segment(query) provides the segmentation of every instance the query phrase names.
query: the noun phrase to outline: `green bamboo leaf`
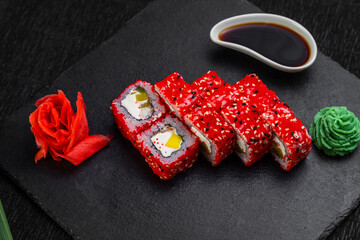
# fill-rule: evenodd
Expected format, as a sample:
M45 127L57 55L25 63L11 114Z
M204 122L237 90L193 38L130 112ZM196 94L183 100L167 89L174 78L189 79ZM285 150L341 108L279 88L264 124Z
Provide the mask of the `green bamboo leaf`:
M8 223L3 207L1 200L0 201L0 240L13 240Z

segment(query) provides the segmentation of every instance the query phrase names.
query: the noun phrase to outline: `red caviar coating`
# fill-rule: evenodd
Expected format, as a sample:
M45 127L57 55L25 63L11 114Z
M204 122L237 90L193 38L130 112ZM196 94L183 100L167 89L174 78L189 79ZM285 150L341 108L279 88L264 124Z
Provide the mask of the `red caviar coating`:
M192 82L191 86L201 94L207 90L212 90L216 91L218 89L222 88L223 86L230 85L230 84L221 79L215 71L211 71L211 70L199 78Z
M265 84L260 80L256 74L248 74L245 78L239 81L233 85L240 93L240 94L249 98L252 103L257 106L259 112L262 113L275 106L275 104L279 102L279 100L274 91L269 90Z
M225 86L222 88L220 90L215 97L216 97L211 103L217 111L221 111L222 108L227 105L230 104L235 101L241 97L240 92L230 85L226 86Z
M155 84L155 89L166 103L170 109L170 110L175 111L175 115L179 117L183 116L187 112L191 109L191 107L198 103L201 98L188 83L187 84L179 73L175 72L175 73L169 75L163 80Z
M233 129L231 125L227 123L221 115L215 111L213 107L204 100L203 100L201 105L194 106L194 107L189 113L184 116L185 123L190 127L192 126L198 130L202 135L208 139L211 144L211 153L204 153L204 154L214 167L217 165L229 155L233 152L234 144L235 146L236 137Z
M265 92L269 90L265 84L260 80L256 74L252 73L245 76L245 78L244 78L233 85L235 87L241 92L246 95L250 95L251 94L256 90L260 90Z
M231 86L231 85L219 77L215 71L209 71L201 77L195 80L191 85L194 89L202 98L211 103L211 105L216 109L214 110L219 111L222 105L223 105L228 101L228 97L234 95L232 94L237 94Z
M257 108L256 105L252 104L249 99L243 96L239 96L236 98L234 98L230 100L224 105L221 108L221 114L226 115L226 119L229 119L228 122L232 123L237 121L238 120L244 119L244 122L248 117L249 119L248 121L256 120L259 116L259 113Z
M286 155L281 159L273 152L274 157L277 159L284 170L288 171L308 155L311 150L311 138L307 130L300 120L295 117L292 111L286 103L282 102L277 104L273 109L269 110L262 115L263 119L270 125L273 132L281 141L284 145L286 150Z
M229 86L230 86L230 84L226 82L218 76L216 72L214 71L208 71L208 72L199 78L194 81L191 85L198 93L199 94L206 100L212 99L218 92L218 91L224 87Z

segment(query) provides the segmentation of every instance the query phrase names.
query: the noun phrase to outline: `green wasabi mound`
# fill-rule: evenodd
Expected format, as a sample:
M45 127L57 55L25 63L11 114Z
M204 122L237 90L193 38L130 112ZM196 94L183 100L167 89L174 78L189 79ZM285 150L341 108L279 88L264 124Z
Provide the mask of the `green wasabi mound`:
M322 109L315 115L314 120L311 124L309 132L316 147L324 151L324 153L330 156L334 156L338 155L343 156L351 152L356 148L358 143L360 140L360 123L358 118L350 111L345 107L340 107L334 106L332 107L327 107Z

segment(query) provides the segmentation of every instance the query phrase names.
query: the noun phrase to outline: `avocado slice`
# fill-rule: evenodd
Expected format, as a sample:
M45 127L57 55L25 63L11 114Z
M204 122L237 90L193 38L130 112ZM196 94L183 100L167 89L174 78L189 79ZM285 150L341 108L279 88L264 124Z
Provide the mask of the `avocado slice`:
M148 101L146 102L142 104L141 103L141 108L152 108L152 106L150 102L151 101Z
M134 90L139 93L147 93L145 89L139 86L140 87L138 87Z
M279 147L274 143L273 142L273 146L272 146L275 153L278 157L283 158L284 158L284 156L280 148L281 147Z
M136 101L141 102L139 101L144 101L149 99L147 93L138 93L140 94L136 94Z

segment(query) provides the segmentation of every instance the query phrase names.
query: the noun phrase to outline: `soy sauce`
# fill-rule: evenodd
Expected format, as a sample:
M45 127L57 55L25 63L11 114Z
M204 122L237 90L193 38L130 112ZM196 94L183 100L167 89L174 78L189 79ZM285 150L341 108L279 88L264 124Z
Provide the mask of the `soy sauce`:
M304 65L308 60L310 55L310 49L308 44L302 36L290 29L283 26L271 23L267 23L255 22L256 23L251 23L236 25L223 30L219 35L219 39L223 41L234 43L245 46L274 61L280 64L292 67Z

